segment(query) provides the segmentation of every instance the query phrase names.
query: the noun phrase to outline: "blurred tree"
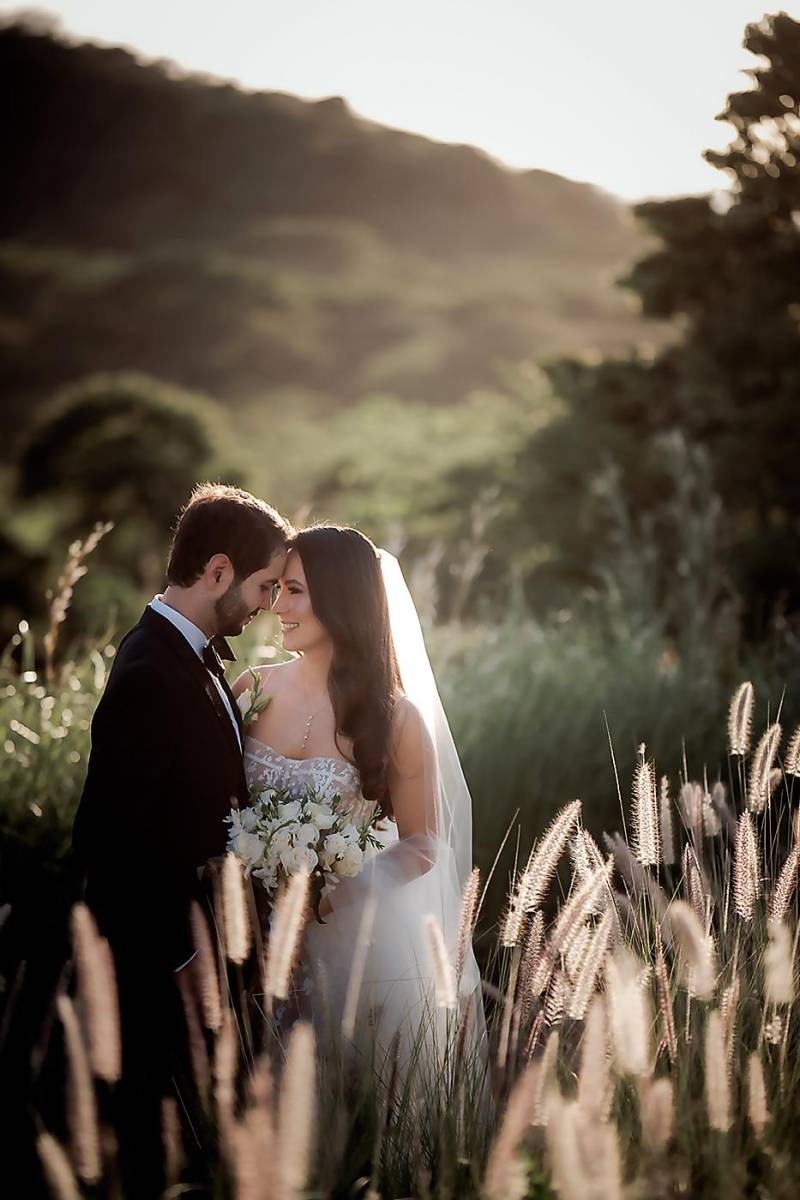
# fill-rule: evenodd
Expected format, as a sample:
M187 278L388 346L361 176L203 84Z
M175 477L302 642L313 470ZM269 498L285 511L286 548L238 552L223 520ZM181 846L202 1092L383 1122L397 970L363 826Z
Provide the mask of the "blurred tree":
M518 462L513 522L500 531L512 555L523 551L529 525L547 513L550 551L543 571L563 588L595 581L611 536L606 513L592 488L611 460L618 464L624 499L640 517L655 512L668 499L657 435L676 429L705 451L726 514L721 533L737 583L745 597L751 633L761 630L779 605L800 610L800 474L797 470L797 405L800 394L800 23L781 13L746 28L745 47L765 61L752 72L753 90L731 95L719 119L733 124L737 135L724 153L706 153L707 160L733 176L733 190L726 205L714 197L688 197L639 205L637 213L661 241L661 248L638 263L623 283L639 294L646 315L673 319L680 339L649 361L637 357L592 363L569 358L549 365L548 373L555 392L565 405L564 415L530 438ZM666 566L675 561L664 546Z
M228 449L228 434L212 401L201 395L187 392L140 374L122 373L92 376L59 392L41 413L33 427L18 464L16 489L18 500L48 502L52 507L55 540L69 540L88 531L99 520L115 522L116 531L104 546L101 559L138 588L157 585L162 581L164 558L171 522L198 478L233 479L236 473Z

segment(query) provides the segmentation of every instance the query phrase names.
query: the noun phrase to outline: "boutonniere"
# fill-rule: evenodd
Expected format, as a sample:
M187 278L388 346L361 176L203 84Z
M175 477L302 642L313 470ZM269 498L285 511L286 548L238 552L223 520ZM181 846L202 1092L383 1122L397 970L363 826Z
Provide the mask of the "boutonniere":
M262 693L262 678L254 669L248 668L252 683L237 697L237 704L242 717L243 725L246 726L256 720L259 715L269 704L271 697Z

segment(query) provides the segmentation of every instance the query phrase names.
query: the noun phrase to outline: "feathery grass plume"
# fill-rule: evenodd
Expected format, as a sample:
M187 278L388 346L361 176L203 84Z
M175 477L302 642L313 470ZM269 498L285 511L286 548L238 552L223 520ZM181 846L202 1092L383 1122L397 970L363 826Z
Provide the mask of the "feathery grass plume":
M115 1083L121 1076L121 1046L116 976L111 951L107 940L100 937L93 917L86 905L79 902L73 906L70 919L72 939L77 967L78 991L85 1015L90 1064L95 1076L109 1083Z
M674 1091L672 1081L666 1077L655 1079L640 1079L640 1111L643 1139L657 1153L664 1151L672 1136L674 1124Z
M644 746L641 746L642 760L637 766L634 775L631 810L632 822L632 849L641 864L645 866L654 866L659 864L661 858L660 849L660 828L655 778L653 763L644 760Z
M710 999L713 994L716 982L715 975L716 969L713 951L713 941L706 936L696 914L690 906L683 901L675 900L670 905L668 915L669 925L680 946L687 970L684 976L683 982L690 994L700 999Z
M669 903L666 894L654 877L650 869L643 866L632 853L626 841L618 832L611 836L604 834L604 839L613 857L613 861L631 897L637 900L644 896L648 898L659 922L664 921ZM614 898L617 908L635 921L634 909L630 904L620 903L620 894L616 892Z
M794 998L792 954L792 939L788 928L784 922L770 921L768 927L768 943L764 952L764 993L766 1001L774 1005L791 1004Z
M234 1129L234 1146L233 1165L235 1177L235 1200L286 1200L287 1193L276 1164L279 1160L271 1105L272 1089L271 1074L268 1059L264 1056L256 1062L248 1084L248 1105Z
M658 1005L663 1027L663 1035L670 1063L674 1065L677 1058L677 1041L675 1029L674 1011L666 963L660 934L657 934L657 941L654 971L657 985Z
M598 994L592 1000L586 1019L581 1048L580 1070L578 1076L577 1101L581 1110L594 1120L603 1120L607 1118L612 1096L606 1008L603 997Z
M440 923L434 914L429 914L423 919L432 963L437 1006L451 1010L456 1008L457 1002L455 974L448 953Z
M770 797L773 786L771 776L774 760L779 747L782 731L780 723L776 722L767 728L758 743L751 762L748 780L747 806L751 812L762 813Z
M536 1085L530 1112L530 1122L532 1126L542 1127L547 1125L549 1117L549 1101L554 1072L558 1058L559 1042L559 1035L557 1030L552 1030L547 1037L542 1054L538 1061L534 1064L537 1068Z
M546 1132L546 1145L551 1167L553 1186L561 1200L586 1200L587 1195L595 1195L592 1183L583 1169L581 1151L581 1133L578 1119L579 1111L577 1103L565 1101L555 1090L550 1100L550 1117Z
M755 904L760 894L759 856L756 832L750 812L745 811L740 815L734 852L733 881L734 909L743 920L750 922L753 918Z
M648 1009L648 998L638 981L638 963L629 950L620 947L608 961L606 968L606 977L609 1005L609 1020L618 1070L622 1075L629 1074L640 1076L647 1073L649 1066L649 1033L651 1026L651 1018Z
M754 700L754 691L752 683L748 681L741 684L732 698L729 711L728 730L729 753L733 756L744 756L749 752L752 722L752 715Z
M225 855L223 867L223 906L226 936L226 946L228 958L235 963L243 963L247 957L250 949L250 929L244 892L243 865L235 853L229 852Z
M686 782L680 789L678 800L679 807L685 824L696 847L702 846L703 830L703 789L695 782Z
M524 943L517 983L517 990L524 1016L528 1016L534 997L533 982L542 956L544 924L544 918L541 910L537 909L533 915Z
M791 736L787 749L783 764L784 773L795 777L800 776L800 725L798 725Z
M308 896L309 876L307 872L300 872L291 876L286 887L275 904L271 938L268 950L265 977L266 993L269 999L286 999L288 995L289 981L299 941Z
M298 1196L305 1185L309 1172L316 1103L316 1070L314 1037L310 1024L300 1021L294 1026L290 1038L286 1062L281 1083L277 1128L282 1180L288 1197Z
M528 1176L518 1157L518 1148L531 1122L531 1112L535 1109L540 1062L528 1064L515 1082L510 1095L497 1133L489 1151L482 1189L484 1200L522 1200L528 1189Z
M725 1042L726 1059L729 1075L732 1069L734 1053L736 1042L736 1026L741 985L740 975L736 973L728 986L723 990L720 1001L720 1012Z
M711 794L708 790L704 790L702 802L702 812L704 831L706 837L715 837L719 835L721 831L721 823L715 807L713 803Z
M57 996L57 1011L63 1027L68 1068L67 1101L67 1112L72 1158L76 1173L87 1184L97 1183L101 1176L100 1146L95 1095L88 1058L81 1034L78 1020L71 1000L66 994Z
M669 783L667 775L663 775L660 781L659 804L659 818L662 860L665 865L673 865L675 860L672 801L669 792Z
M559 968L553 974L545 997L544 1014L546 1023L551 1027L559 1023L563 1018L569 992L569 985L565 972Z
M606 863L597 868L584 883L575 889L559 913L554 923L548 944L548 954L553 960L558 955L566 956L575 940L579 937L587 919L593 912L598 901L604 896L607 904L610 893L609 883L613 867L613 860L610 856Z
M200 998L204 1022L207 1029L216 1032L220 1027L222 1018L221 1013L220 994L215 961L215 956L206 919L197 901L192 901L190 912L190 921L193 941L196 951L196 956L192 964Z
M769 902L768 914L771 921L783 921L788 912L797 882L798 870L800 866L800 844L795 842L786 859L779 875L776 885Z
M354 1037L358 1008L358 1004L371 934L377 908L377 898L371 893L363 907L349 974L341 1024L343 1037L350 1042Z
M721 825L725 829L727 836L732 840L736 839L737 823L728 803L725 785L718 781L712 785L710 800L713 808Z
M762 1061L759 1051L754 1051L749 1055L747 1072L748 1084L748 1118L759 1140L761 1140L770 1117L767 1101Z
M613 910L609 908L593 932L591 939L585 950L578 970L575 976L574 983L568 1006L568 1015L573 1019L582 1020L594 991L597 980L603 968L611 943L613 928Z
M88 571L84 561L95 549L104 536L113 529L113 523L98 522L84 541L76 540L70 545L66 562L57 582L54 593L48 593L49 605L49 621L48 628L43 638L43 647L45 655L45 674L48 681L52 681L54 673L53 663L60 628L67 616L76 584Z
M208 1095L210 1071L207 1046L197 1008L197 1004L191 980L185 968L177 974L177 980L183 1006L191 1064L195 1082L204 1105Z
M236 1147L235 1138L235 1085L238 1056L237 1040L231 1012L226 1008L214 1050L214 1097L217 1125L222 1149L229 1161L234 1161Z
M581 811L581 800L574 800L566 805L557 813L533 848L525 872L531 876L531 886L526 897L527 911L531 911L537 907L546 892L567 842L577 824Z
M577 927L575 936L572 940L564 956L564 967L569 980L573 985L592 937L593 927L585 923Z
M475 927L480 891L480 870L476 867L472 871L464 887L462 897L457 942L456 967L456 979L460 981L469 950L471 946Z
M54 1200L81 1200L81 1195L68 1156L59 1142L49 1132L43 1132L38 1135L36 1142L37 1153L40 1160L47 1183Z
M183 1154L180 1121L176 1099L168 1096L161 1099L161 1130L166 1182L168 1187L176 1183L179 1177L183 1161Z
M708 1117L711 1128L724 1133L730 1129L732 1123L730 1086L728 1074L721 1018L718 1009L713 1009L707 1013L705 1036L705 1085Z
M707 900L710 904L710 897L704 887L693 845L687 842L684 847L682 858L682 869L684 893L688 902L702 924L706 924L708 913Z

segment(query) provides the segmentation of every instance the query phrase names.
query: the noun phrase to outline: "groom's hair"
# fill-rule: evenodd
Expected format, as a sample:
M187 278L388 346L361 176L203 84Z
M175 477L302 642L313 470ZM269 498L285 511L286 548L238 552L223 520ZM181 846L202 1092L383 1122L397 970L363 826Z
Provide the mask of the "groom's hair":
M167 569L167 583L185 587L191 586L201 575L208 561L216 554L224 553L231 559L236 580L242 580L266 566L274 553L286 547L294 532L290 524L272 507L243 489L222 484L204 483L195 487L189 500L180 515L174 533Z

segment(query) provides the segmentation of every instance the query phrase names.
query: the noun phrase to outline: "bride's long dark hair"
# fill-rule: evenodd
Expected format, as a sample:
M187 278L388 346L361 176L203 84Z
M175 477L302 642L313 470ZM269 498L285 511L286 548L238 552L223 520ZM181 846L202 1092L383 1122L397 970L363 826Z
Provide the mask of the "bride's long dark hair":
M390 627L386 594L377 550L373 543L356 529L331 525L316 525L298 532L290 545L301 557L313 611L333 641L333 656L327 680L335 718L337 745L340 735L351 740L353 762L359 773L364 797L380 805L384 815L392 816L387 777L393 715L401 682Z

